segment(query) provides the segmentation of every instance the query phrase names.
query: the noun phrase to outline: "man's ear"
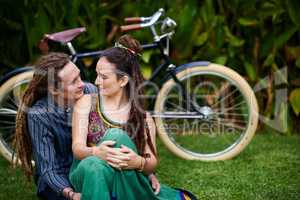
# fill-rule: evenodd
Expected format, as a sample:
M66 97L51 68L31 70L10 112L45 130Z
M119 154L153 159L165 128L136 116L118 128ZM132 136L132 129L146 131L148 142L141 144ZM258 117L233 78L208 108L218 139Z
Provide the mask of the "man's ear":
M122 78L120 80L120 85L121 87L125 87L128 83L129 81L129 77L125 75L126 76L122 76Z

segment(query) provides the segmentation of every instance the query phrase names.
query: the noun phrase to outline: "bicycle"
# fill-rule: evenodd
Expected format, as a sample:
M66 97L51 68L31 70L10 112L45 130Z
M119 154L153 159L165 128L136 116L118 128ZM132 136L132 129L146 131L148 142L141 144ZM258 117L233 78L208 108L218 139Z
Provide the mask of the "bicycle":
M151 108L151 101L155 110L150 112L155 120L159 137L169 150L181 158L206 161L213 161L229 159L237 155L248 145L255 133L258 121L258 107L255 95L248 83L236 72L225 66L204 61L197 61L177 66L173 64L169 56L169 45L172 36L175 32L176 22L165 14L162 8L149 17L137 17L125 18L125 23L138 23L121 26L122 31L138 30L144 28L149 28L153 36L153 42L142 45L145 50L152 49L158 49L162 62L154 71L149 79L145 82L145 86L150 87L146 96ZM16 111L20 97L27 84L31 79L34 70L28 66L16 70L8 74L1 80L0 95L0 151L5 158L11 161L13 151L11 147L11 140L13 136ZM85 31L85 28L76 28L52 34L46 34L42 44L47 46L47 41L59 42L67 47L73 62L77 64L81 70L84 65L82 59L89 57L97 58L101 55L101 51L82 53L77 53L71 42L76 36ZM160 33L156 30L160 24Z

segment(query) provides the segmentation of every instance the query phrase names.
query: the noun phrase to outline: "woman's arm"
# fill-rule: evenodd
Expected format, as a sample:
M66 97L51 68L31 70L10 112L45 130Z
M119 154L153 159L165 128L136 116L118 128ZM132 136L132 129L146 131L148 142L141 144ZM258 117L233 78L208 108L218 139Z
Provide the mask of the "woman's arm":
M108 140L101 143L101 145L93 147L88 147L87 144L87 138L89 118L89 114L91 109L91 95L85 95L77 101L74 107L72 122L72 150L74 155L76 159L81 160L89 156L96 156L103 160L107 161L107 153L116 154L120 153L112 147L115 143L115 141Z
M91 107L91 95L85 95L79 99L76 103L74 107L72 119L72 150L74 155L76 159L81 160L85 158L85 157L92 156L93 154L93 148L86 145L88 129L88 122L89 114Z
M154 153L152 152L148 143L146 143L144 153L149 155L149 157L144 157L135 153L133 150L123 145L121 145L121 150L119 150L130 158L131 159L127 162L127 166L122 168L125 169L135 169L140 170L144 173L148 175L154 172L158 162L156 157ZM147 113L146 123L147 123L149 128L150 138L154 147L154 151L156 152L156 144L155 139L156 129L155 124L151 116ZM116 158L120 158L118 156L114 156L110 155L110 157ZM112 158L108 158L109 161L114 161L110 159ZM147 138L146 134L145 137Z
M154 172L156 167L158 163L156 146L156 127L153 119L149 113L147 113L146 123L147 123L149 130L149 132L150 138L154 148L154 153L152 152L148 143L147 141L146 143L145 150L145 154L147 154L151 156L149 157L143 157L145 161L144 168L143 170L145 174L150 174Z

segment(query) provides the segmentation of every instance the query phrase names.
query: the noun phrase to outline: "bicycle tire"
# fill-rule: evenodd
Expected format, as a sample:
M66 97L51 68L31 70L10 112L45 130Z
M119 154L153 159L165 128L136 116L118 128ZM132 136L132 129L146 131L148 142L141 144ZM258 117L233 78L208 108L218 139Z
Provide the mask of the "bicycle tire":
M0 87L0 111L1 117L0 124L0 152L4 158L10 162L14 162L17 160L12 160L13 156L12 140L14 137L15 129L14 124L15 126L15 119L18 107L17 101L21 99L22 93L16 88L25 84L24 87L26 87L26 85L32 78L33 74L33 70L28 69L28 70L17 73L12 74ZM15 105L10 105L10 103L6 102L7 98ZM3 116L7 121L3 120ZM8 95L13 95L13 99L11 96ZM5 106L10 106L8 107Z
M196 66L190 67L176 73L176 77L181 81L185 77L190 74L197 73L205 73L218 74L231 80L239 89L245 98L250 111L248 118L248 124L247 129L244 134L233 147L233 143L228 149L225 149L219 152L207 153L208 154L194 152L184 148L177 144L175 144L174 138L171 138L170 135L164 125L163 119L160 117L155 117L155 120L159 137L168 149L176 155L184 159L191 160L213 161L224 160L232 158L240 153L249 143L253 137L255 133L257 127L258 121L258 108L257 101L255 95L253 91L247 82L236 72L229 68L222 65L214 64L212 63L206 66ZM158 94L155 104L154 113L164 113L164 108L165 102L172 87L174 88L175 83L173 79L170 79L164 83Z

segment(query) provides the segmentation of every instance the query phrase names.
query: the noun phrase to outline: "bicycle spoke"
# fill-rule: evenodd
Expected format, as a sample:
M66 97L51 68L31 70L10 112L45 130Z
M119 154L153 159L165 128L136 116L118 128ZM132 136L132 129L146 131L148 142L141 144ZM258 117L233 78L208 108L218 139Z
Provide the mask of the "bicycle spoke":
M1 127L0 130L10 130L15 128L15 125L11 126L9 126Z
M217 122L222 125L229 127L233 128L232 127L235 129L244 130L244 127L241 127L241 126L230 123L227 123L226 121L226 123L215 120L211 120L214 122Z
M226 113L224 114L226 115L233 116L244 116L245 117L250 115L246 114L234 113L233 113ZM218 116L224 115L222 114L215 114Z
M18 113L16 112L18 111L7 108L1 108L0 111L0 115L15 115Z
M241 107L238 105L242 105L242 104L247 102L243 101L239 103L234 105L234 106L226 108L227 109L220 109L222 110L218 109L214 110L215 111L223 111L221 112L216 112L214 113L219 114L222 113L221 114L229 110L238 110L236 109ZM238 106L240 107L237 107Z
M232 122L243 123L247 123L247 122L243 120L233 119L219 118L215 119L217 120L221 120L223 122Z
M7 104L14 108L18 108L18 106L15 102L15 99L12 98L10 94L8 97L10 102L11 102L13 103L9 103Z
M179 106L174 103L167 101L167 103L177 108L181 111L187 111L185 109Z
M217 105L221 102L222 102L226 99L237 91L239 90L237 88L231 92L226 96L224 97L219 101L215 103L211 106L213 108L217 106L215 105Z
M0 123L3 124L11 124L12 125L13 124L14 126L15 122L13 121L0 120Z

